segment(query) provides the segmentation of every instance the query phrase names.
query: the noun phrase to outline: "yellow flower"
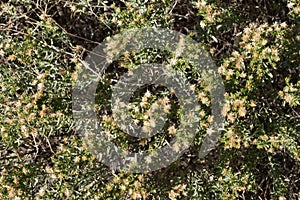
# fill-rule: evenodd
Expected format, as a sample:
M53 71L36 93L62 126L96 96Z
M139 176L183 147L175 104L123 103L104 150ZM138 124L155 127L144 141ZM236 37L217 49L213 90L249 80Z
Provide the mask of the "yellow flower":
M209 115L207 119L207 122L210 123L212 122L213 118L213 116Z
M114 184L115 183L118 183L120 179L118 176L115 176L113 179Z
M85 161L87 160L87 157L86 156L82 156L82 160Z
M134 124L137 125L139 124L139 120L137 119L133 119Z
M140 104L141 107L145 107L149 104L147 102L143 101L141 101Z
M8 61L14 61L16 58L16 56L14 55L9 55L8 57Z
M190 84L190 89L193 91L195 91L196 86L197 85L193 84L191 86Z
M268 149L269 154L270 153L274 153L274 148L272 147Z
M255 101L251 100L250 105L252 107L256 107L256 105Z
M161 104L164 105L168 104L170 101L168 97L165 97L161 99Z
M124 180L123 178L123 182L125 185L129 185L129 181L126 177Z
M249 144L246 140L244 143L244 147L247 148L249 147Z
M232 56L236 57L240 56L239 52L237 51L233 51L232 54Z
M284 94L283 91L279 91L278 94L280 97L283 97Z
M64 176L61 172L60 174L59 172L58 177L61 181L62 180Z
M168 132L173 135L174 135L178 132L177 131L174 125L173 125L168 128Z
M208 105L210 103L209 99L205 97L206 98L202 98L201 100L202 104Z
M240 117L244 117L246 115L246 111L245 107L240 107L238 111L238 113Z
M45 192L45 189L44 188L40 188L39 193L40 196L44 196Z
M234 138L230 138L229 145L230 146L226 146L225 149L228 149L234 147L235 141L235 139Z
M273 143L277 142L276 138L273 136L271 136L269 141L272 143Z
M233 106L235 109L242 104L242 101L237 99L237 101L236 99L233 103Z
M263 141L267 141L269 137L266 135L262 135L264 136L260 136L260 137Z
M256 33L253 38L254 41L259 41L261 36L260 35L259 33Z
M134 183L133 184L136 189L140 188L141 185L139 181L134 181Z
M25 125L22 125L21 128L22 134L26 137L28 137L28 133L27 128Z
M199 94L198 92L198 99L201 100L205 97L206 97L206 94L204 92L200 92Z
M144 179L143 175L139 175L138 178L139 181L142 182L144 181Z
M266 45L268 41L265 39L262 40L262 45Z
M293 97L289 94L285 94L284 99L286 102L290 103L293 99Z
M18 185L19 182L17 178L13 178L15 179L13 181L15 185Z
M167 113L168 113L171 108L171 105L169 104L167 105L165 105L164 108L164 112Z
M246 78L247 74L244 72L243 71L240 75L241 78Z
M75 164L76 163L80 162L80 157L76 156L74 159Z
M139 141L139 145L144 146L148 143L147 139L142 139Z
M107 191L111 191L113 188L111 184L108 184L106 187Z
M205 111L203 110L201 110L199 114L201 116L199 117L204 117L205 115Z
M226 136L229 138L233 138L234 133L231 129L227 131Z
M139 111L139 107L138 106L134 106L134 108L133 106L134 112L138 113Z
M230 112L227 116L228 119L233 123L235 120L235 118L233 114L231 113Z
M142 98L142 102L147 102L147 100L148 100L146 96L143 96Z
M140 199L142 197L141 194L135 191L134 193L133 191L132 198L135 200L136 199Z
M222 111L222 115L225 116L226 116L230 109L230 107L229 103L226 103L223 108Z
M151 96L151 92L147 90L145 94L146 99L147 98L150 98Z
M243 35L242 39L242 43L243 41L244 43L248 41L250 37L248 36L250 35L245 34L247 35Z
M143 115L143 119L146 120L150 117L149 116L148 114L150 113L146 113ZM124 121L124 120L123 119L123 121Z
M206 1L202 0L203 1L198 1L196 4L196 8L200 9L205 7L206 5Z
M178 193L173 190L171 190L168 195L170 196L168 197L172 200L176 200L177 198L178 195L179 197L179 193Z
M49 174L53 173L53 170L49 167L51 166L46 166L45 171Z

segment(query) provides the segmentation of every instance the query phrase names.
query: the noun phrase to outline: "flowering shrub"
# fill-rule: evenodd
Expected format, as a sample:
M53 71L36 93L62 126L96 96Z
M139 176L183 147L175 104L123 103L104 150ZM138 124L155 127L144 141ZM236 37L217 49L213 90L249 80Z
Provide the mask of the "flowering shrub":
M0 11L0 167L0 199L269 199L300 199L300 192L300 78L299 74L300 68L300 5L298 0L266 1L252 1L246 2L234 1L226 2L208 0L176 1L167 0L159 1L155 0L143 1L138 0L124 1L64 0L55 1L41 0L10 0L1 2ZM222 113L226 119L217 146L205 158L199 159L198 152L205 134L212 119L210 107L211 99L208 86L194 70L193 66L184 59L179 57L174 61L170 52L148 49L141 51L126 52L107 69L103 80L99 84L95 95L96 103L95 107L104 132L115 144L126 151L141 152L153 152L157 149L169 144L170 140L176 136L181 116L177 98L173 91L163 86L148 85L135 92L130 104L126 105L133 120L136 125L143 125L143 131L148 131L157 126L151 115L151 108L162 109L167 120L161 132L152 137L138 140L121 131L110 106L112 87L122 75L136 68L138 64L153 63L172 64L173 68L183 73L189 81L192 89L197 94L199 106L199 125L195 140L186 153L168 167L152 172L140 174L111 170L98 160L87 148L76 131L72 114L72 89L81 69L85 67L82 61L91 50L105 38L130 28L141 28L144 27L162 27L178 31L187 35L202 44L215 61L225 86L225 103Z

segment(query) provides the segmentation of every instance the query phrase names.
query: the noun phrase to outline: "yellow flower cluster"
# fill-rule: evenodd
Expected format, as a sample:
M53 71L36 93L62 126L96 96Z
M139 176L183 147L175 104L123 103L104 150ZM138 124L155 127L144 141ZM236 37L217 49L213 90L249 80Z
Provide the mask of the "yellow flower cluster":
M229 128L226 133L226 137L228 141L225 142L225 147L223 148L228 149L234 148L239 149L240 149L241 145L241 141L242 141L241 137L236 133L234 127Z
M205 0L202 0L194 3L195 8L197 8L203 16L205 18L200 23L201 28L206 28L204 27L208 24L212 24L216 22L221 20L221 18L219 17L221 14L221 10L214 5L216 4L209 3Z
M284 107L287 102L290 106L295 106L300 105L300 79L296 84L290 83L290 78L288 78L284 81L286 81L286 85L283 89L283 90L278 92L279 97L280 97L284 100L283 102Z
M227 92L225 95L227 98L228 99L225 104L223 108L222 114L232 123L234 123L237 117L245 117L247 113L246 106L246 100L244 99L239 99L233 94L229 95ZM257 106L256 105L254 101L251 101L250 105L253 107Z
M175 200L179 198L177 197L183 197L183 196L187 197L186 184L180 184L175 186L174 186L170 192L169 190L168 196L169 194L169 198L172 200Z
M112 181L106 185L106 190L109 194L110 192L118 190L122 195L123 196L127 196L127 197L135 200L138 199L146 199L148 195L145 188L143 186L144 182L144 178L143 175L139 175L127 174L119 173L121 174L116 174ZM101 194L104 195L104 193Z
M288 0L288 2L287 6L290 10L289 14L294 17L300 17L300 2L297 0Z

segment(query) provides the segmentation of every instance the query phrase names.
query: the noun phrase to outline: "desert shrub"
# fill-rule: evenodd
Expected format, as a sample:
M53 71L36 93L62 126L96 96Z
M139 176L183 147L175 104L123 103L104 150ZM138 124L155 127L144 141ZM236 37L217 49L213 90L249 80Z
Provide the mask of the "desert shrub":
M282 199L299 199L300 193L300 116L300 44L300 6L297 0L267 1L206 1L136 0L124 1L66 0L51 1L47 0L9 0L1 2L0 13L0 119L0 199ZM200 107L199 114L199 125L194 142L186 153L168 167L153 172L138 174L112 170L99 161L88 149L75 129L74 120L72 116L72 90L81 69L85 67L83 61L96 45L102 42L104 38L111 36L130 28L142 28L144 27L160 27L178 31L199 42L210 54L217 66L225 87L225 102L223 113L226 118L223 130L217 146L203 159L198 159L198 153L211 119L209 88L194 71L194 67L182 58L178 58L172 67L184 74L197 94ZM167 115L168 120L162 132L151 138L138 140L121 131L114 119L110 105L112 87L121 75L144 63L172 63L172 55L168 52L164 52L153 49L147 49L139 52L127 52L109 66L104 78L97 88L95 108L104 131L113 142L126 151L152 151L166 145L174 136L178 128L181 116L177 98L169 88L148 85L136 92L131 102L129 112L137 124L152 126L148 110L154 104L162 107Z

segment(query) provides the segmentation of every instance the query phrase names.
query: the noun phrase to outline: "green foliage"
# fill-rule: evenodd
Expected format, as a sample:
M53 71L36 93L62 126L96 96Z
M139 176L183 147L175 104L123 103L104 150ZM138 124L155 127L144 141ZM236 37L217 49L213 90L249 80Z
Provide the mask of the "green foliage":
M126 1L64 0L55 1L43 0L9 0L1 3L0 12L0 199L282 199L300 199L300 78L299 74L300 68L300 4L298 0L266 1L250 1L246 3L213 1L130 0ZM185 75L197 94L200 107L199 116L199 127L193 144L181 158L168 167L154 172L142 174L132 174L112 171L105 166L90 153L75 130L72 114L72 88L80 70L83 66L82 61L93 48L104 39L126 29L143 27L161 27L179 31L200 42L215 60L226 90L223 114L226 118L225 128L220 137L216 149L203 159L196 158L211 119L209 89L195 72L193 67L182 58L178 58L172 67ZM96 109L105 132L118 146L127 151L152 151L167 144L174 136L178 128L181 116L177 98L171 90L163 87L147 86L136 92L130 106L130 114L137 124L155 126L149 115L149 108L155 104L163 108L168 118L162 132L151 138L139 140L122 132L115 121L110 109L111 87L121 75L135 68L138 64L152 62L172 64L172 56L169 52L147 49L139 52L127 52L110 66L103 81L99 83L96 95Z

